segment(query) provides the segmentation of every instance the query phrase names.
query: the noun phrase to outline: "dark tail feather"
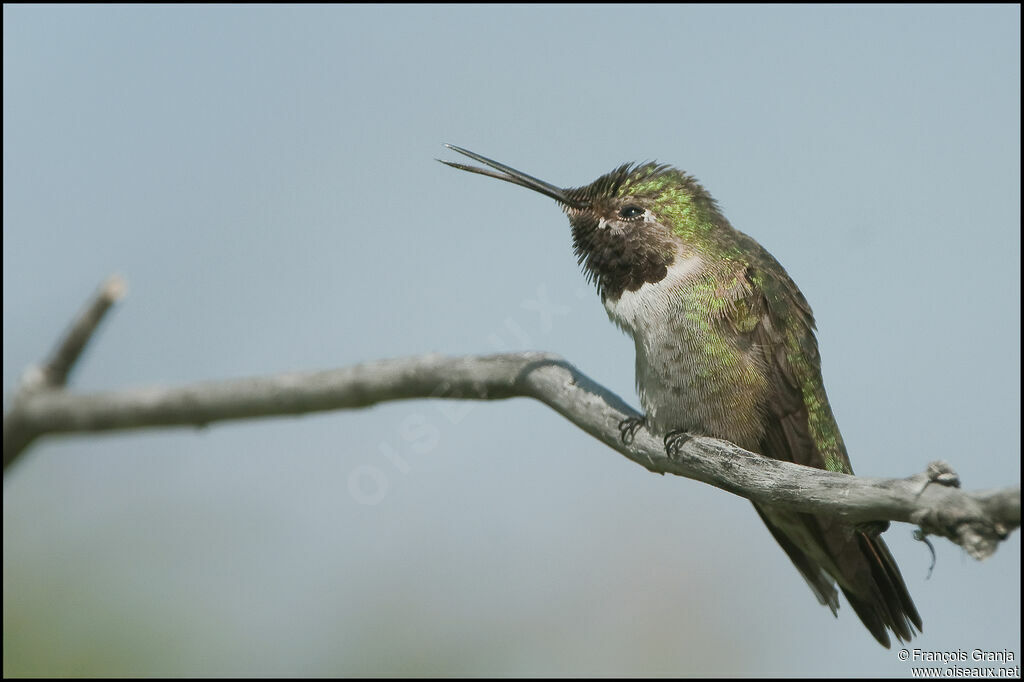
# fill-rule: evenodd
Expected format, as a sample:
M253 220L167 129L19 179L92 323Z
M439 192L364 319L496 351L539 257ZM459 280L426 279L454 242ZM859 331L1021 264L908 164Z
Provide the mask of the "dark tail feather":
M893 557L882 539L853 530L834 519L756 505L760 516L822 604L828 605L835 615L838 608L837 582L857 615L879 643L888 648L890 644L889 629L902 642L911 640L916 631L922 631L922 622Z
M901 642L908 642L916 632L923 631L922 622L893 557L882 539L857 532L856 540L861 552L869 567L874 589L855 592L839 584L847 599L864 624L880 643L888 649L890 641L886 628L890 629Z
M755 504L755 508L775 539L784 550L803 577L821 604L829 607L834 615L838 616L839 601L834 579L830 576L798 547L781 529L771 522L759 505Z

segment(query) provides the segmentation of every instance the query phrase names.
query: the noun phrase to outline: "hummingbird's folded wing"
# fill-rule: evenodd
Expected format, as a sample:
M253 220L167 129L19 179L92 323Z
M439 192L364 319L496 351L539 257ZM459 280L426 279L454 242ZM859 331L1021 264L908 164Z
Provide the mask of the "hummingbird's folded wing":
M771 398L765 406L765 432L759 447L761 455L822 469L852 474L852 467L824 390L812 313L807 302L781 266L759 269L751 266L743 274L748 283L746 300L734 306L731 323L749 329L749 341L761 348L772 386ZM890 642L887 629L906 642L922 622L897 566L883 540L855 528L834 517L817 516L755 504L763 520L821 602L836 611L838 605L833 580L837 581L854 610L878 641L888 648ZM757 246L766 258L774 260L766 251Z

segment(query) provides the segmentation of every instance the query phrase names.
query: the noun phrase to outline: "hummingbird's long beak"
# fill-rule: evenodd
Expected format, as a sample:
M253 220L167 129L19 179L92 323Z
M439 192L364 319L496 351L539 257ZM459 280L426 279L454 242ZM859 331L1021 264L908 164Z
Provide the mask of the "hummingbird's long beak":
M571 208L581 209L586 207L585 203L569 195L565 190L533 177L500 163L467 150L450 144L444 144L447 148L471 158L495 169L500 172L454 162L445 161L438 159L441 163L458 169L495 178L533 190L554 199L562 204Z

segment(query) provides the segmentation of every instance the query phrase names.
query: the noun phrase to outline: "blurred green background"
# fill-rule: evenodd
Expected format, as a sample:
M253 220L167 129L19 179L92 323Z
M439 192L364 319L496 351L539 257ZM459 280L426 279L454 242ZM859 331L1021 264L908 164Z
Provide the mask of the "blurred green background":
M786 267L816 309L827 389L859 475L907 476L945 458L972 489L1020 484L1020 11L1018 6L726 7L647 6L51 7L4 5L4 387L7 400L23 368L40 359L93 288L112 271L125 275L131 293L109 318L71 381L77 391L335 367L388 356L531 349L555 351L634 404L632 342L613 327L573 261L567 223L551 200L434 162L452 141L560 185L582 185L625 161L657 159L692 171L720 202L733 225L759 239ZM837 620L819 605L745 500L691 481L650 475L533 401L498 403L406 402L360 411L180 429L39 441L4 479L4 675L697 675L908 675L910 666L876 644L845 603ZM886 533L925 622L915 646L930 650L1012 649L1020 657L1020 534L981 565L944 540L936 540L937 564L904 524Z

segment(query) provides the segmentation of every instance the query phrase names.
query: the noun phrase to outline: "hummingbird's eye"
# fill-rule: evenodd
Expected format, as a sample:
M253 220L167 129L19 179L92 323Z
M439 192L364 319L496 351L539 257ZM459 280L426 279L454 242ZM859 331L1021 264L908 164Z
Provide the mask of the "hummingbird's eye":
M630 220L641 217L644 213L644 209L636 205L626 205L619 210L619 217L623 219Z

